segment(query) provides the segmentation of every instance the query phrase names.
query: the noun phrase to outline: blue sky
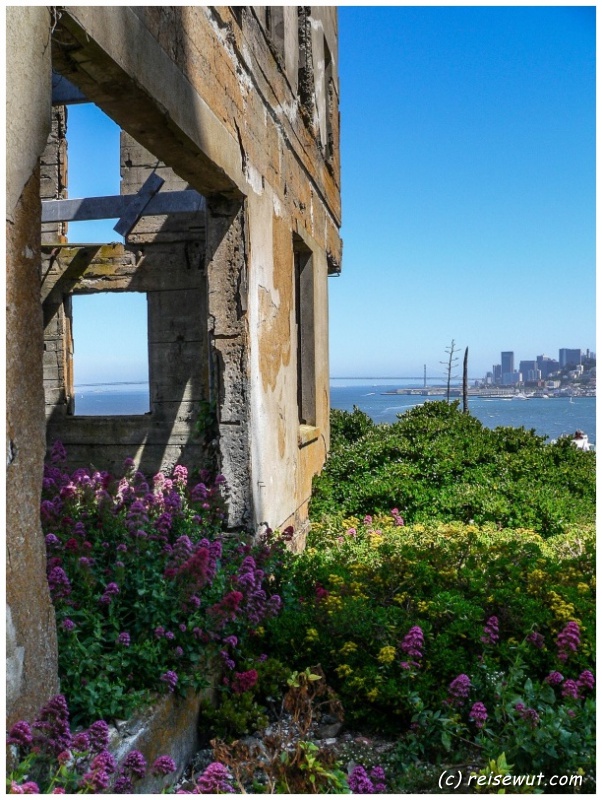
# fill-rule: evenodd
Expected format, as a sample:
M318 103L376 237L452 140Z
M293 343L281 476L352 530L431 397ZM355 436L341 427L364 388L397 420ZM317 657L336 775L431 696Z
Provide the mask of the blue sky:
M446 348L453 338L459 348L470 347L470 376L479 376L500 360L500 350L514 350L517 362L543 353L557 358L559 347L595 348L595 8L589 7L379 7L339 7L339 63L341 102L344 259L342 276L329 280L331 376L421 375L425 362L430 375L442 374ZM116 134L89 119L90 106L69 109L72 132L69 143L70 196L119 193L118 167L107 169L108 158L118 163ZM101 136L92 154L78 154L76 115L83 117L84 130L93 125ZM88 337L81 331L77 356L87 380L95 357L86 352ZM117 234L78 234L79 241L116 240ZM76 185L78 173L94 179L94 190ZM130 349L131 364L142 358ZM94 325L94 311L83 315ZM130 363L123 371L137 373Z

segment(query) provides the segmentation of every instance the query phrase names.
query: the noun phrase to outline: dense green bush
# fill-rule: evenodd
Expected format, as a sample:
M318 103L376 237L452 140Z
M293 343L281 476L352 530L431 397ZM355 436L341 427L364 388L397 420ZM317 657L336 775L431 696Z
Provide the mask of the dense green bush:
M393 425L376 425L356 407L352 414L340 411L333 413L333 434L331 454L321 475L315 480L311 506L311 517L318 520L325 512L361 516L397 507L405 522L422 522L432 519L481 523L492 522L504 527L528 527L546 536L562 532L574 522L593 522L595 511L595 453L579 451L565 438L552 444L529 430L513 428L486 429L477 419L460 411L457 403L428 402L407 412Z
M569 532L544 539L533 531L437 522L404 526L397 513L366 519L331 517L312 527L307 549L289 563L282 613L267 624L264 645L276 658L286 653L290 667L319 663L344 706L349 723L399 736L397 756L405 766L419 761L457 763L464 757L476 764L503 754L519 773L548 770L561 761L565 770L593 770L594 708L592 691L595 638L595 527L577 525ZM453 683L461 675L469 687L463 695L454 694ZM481 702L487 711L482 725L470 717ZM567 636L573 643L567 651Z
M408 704L408 675L398 667L403 655L398 646L411 627L418 625L424 633L426 662L419 676L412 676L412 686L439 704L444 699L448 683L459 673L477 673L484 653L483 627L492 615L498 619L501 643L495 649L495 662L502 668L513 662L517 646L530 634L537 633L547 645L526 648L525 662L534 675L543 678L558 665L554 641L566 623L575 619L581 627L581 647L571 660L577 670L591 668L594 645L594 531L592 525L545 540L531 531L437 523L401 526L390 516L360 520L333 518L313 527L306 551L290 562L283 612L269 624L269 652L275 656L287 652L292 667L320 663L352 718L392 728L409 719L413 710Z

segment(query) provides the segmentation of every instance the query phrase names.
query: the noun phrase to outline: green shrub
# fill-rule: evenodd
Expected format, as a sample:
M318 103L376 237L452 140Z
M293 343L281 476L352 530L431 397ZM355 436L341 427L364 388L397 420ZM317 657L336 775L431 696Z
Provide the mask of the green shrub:
M575 675L593 664L594 638L594 526L584 526L546 540L532 531L436 522L403 526L391 515L360 521L356 518L330 518L313 526L306 551L292 559L283 595L284 611L266 626L266 645L274 656L287 657L292 667L319 662L342 701L349 719L389 731L406 727L415 711L410 697L417 692L429 708L446 700L449 683L459 674L477 675L484 660L502 671L513 663L519 647L531 676L541 680L558 665L555 638L571 619L579 622L582 645L569 661ZM404 659L402 643L412 626L420 626L425 638L424 659L419 670L399 668ZM500 642L493 647L483 643L484 627L491 616L498 618ZM540 647L525 641L529 634Z
M475 418L460 411L457 403L428 402L407 412L393 425L376 425L357 408L351 414L341 411L333 412L333 433L331 453L322 474L315 479L310 511L313 520L329 512L360 516L397 507L405 522L425 522L431 519L481 523L492 522L504 527L528 527L546 536L563 532L571 523L595 521L595 453L579 451L565 438L551 444L530 430L511 428L487 429Z

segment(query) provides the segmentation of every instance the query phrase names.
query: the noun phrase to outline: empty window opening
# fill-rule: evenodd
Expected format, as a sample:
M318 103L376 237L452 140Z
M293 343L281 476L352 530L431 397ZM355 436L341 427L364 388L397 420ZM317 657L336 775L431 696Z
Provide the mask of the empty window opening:
M101 292L96 294L72 295L73 364L74 386L74 414L92 416L139 415L150 411L148 338L147 294L131 292Z
M68 195L69 199L116 195L120 195L120 128L113 120L92 103L69 106L67 110L67 134ZM68 222L68 242L75 243L123 242L123 238L113 229L118 217L114 219L107 219L73 222Z
M298 236L294 235L293 242L295 277L295 301L297 348L297 399L299 424L316 426L316 386L315 363L314 294L313 256L311 251Z

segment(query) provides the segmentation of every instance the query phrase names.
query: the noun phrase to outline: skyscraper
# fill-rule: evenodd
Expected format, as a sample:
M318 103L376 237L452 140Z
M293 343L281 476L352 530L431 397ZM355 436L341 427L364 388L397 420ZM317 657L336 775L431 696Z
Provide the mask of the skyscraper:
M514 352L512 351L501 352L501 361L502 375L512 373L514 372Z
M582 353L581 349L573 349L563 348L559 350L559 360L560 368L575 367L581 364Z

